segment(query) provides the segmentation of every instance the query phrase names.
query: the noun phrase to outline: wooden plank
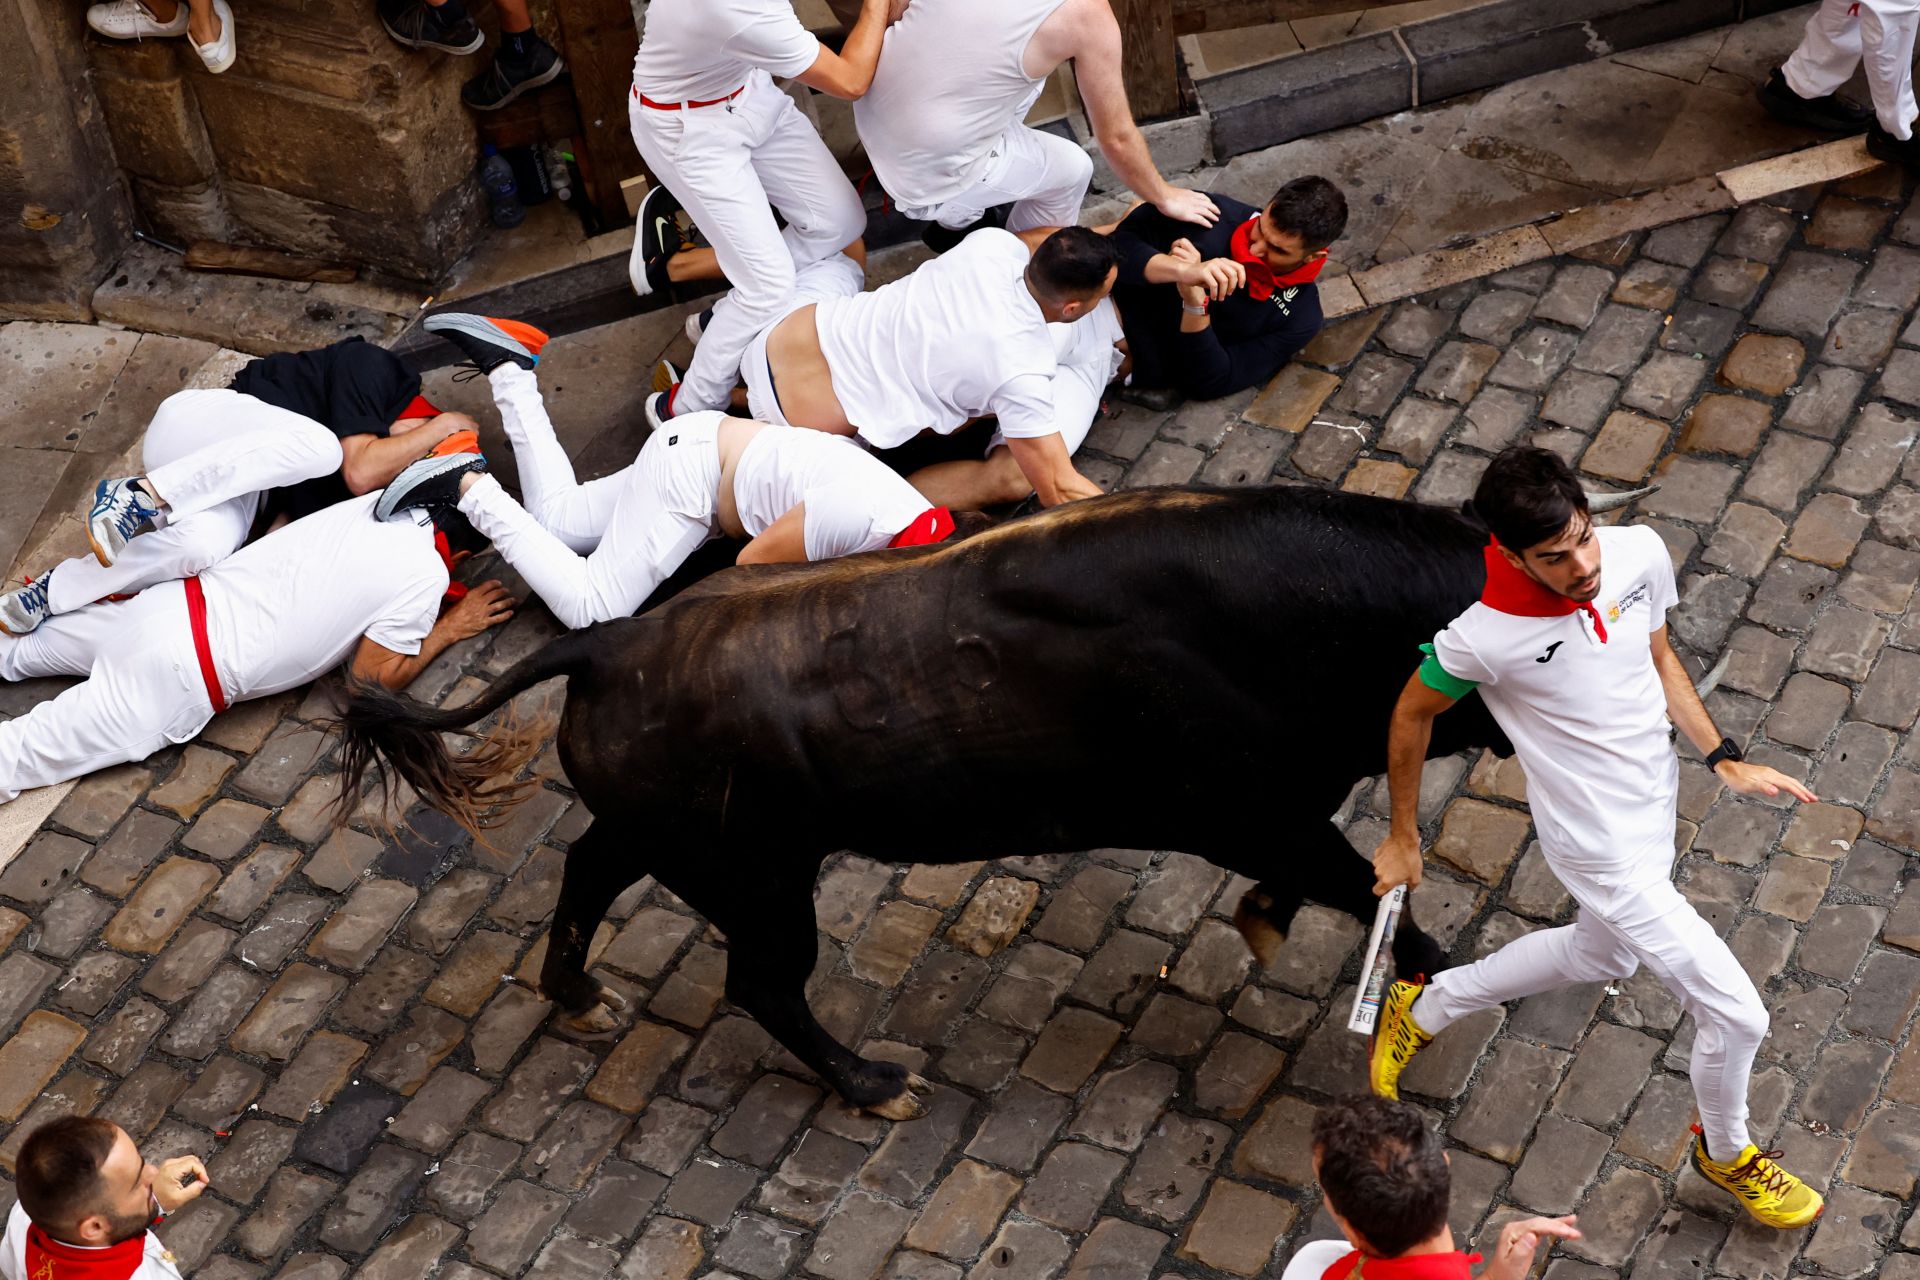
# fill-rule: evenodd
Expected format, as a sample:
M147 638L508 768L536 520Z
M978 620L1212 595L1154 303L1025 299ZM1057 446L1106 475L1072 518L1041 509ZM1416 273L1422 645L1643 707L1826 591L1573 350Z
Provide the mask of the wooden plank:
M1187 34L1277 23L1388 6L1378 3L1357 3L1353 0L1174 0L1174 27L1177 34Z
M189 244L183 260L188 268L202 272L264 276L289 280L328 283L350 283L358 277L357 267L341 263L250 246L203 240Z
M632 66L640 39L629 0L557 0L552 10L558 20L581 119L579 135L574 138L575 154L588 199L607 230L628 222L619 182L644 168L632 140L626 109L632 86Z
M1123 73L1128 99L1137 122L1175 115L1182 107L1175 45L1174 0L1113 0L1113 9L1121 27L1123 42Z

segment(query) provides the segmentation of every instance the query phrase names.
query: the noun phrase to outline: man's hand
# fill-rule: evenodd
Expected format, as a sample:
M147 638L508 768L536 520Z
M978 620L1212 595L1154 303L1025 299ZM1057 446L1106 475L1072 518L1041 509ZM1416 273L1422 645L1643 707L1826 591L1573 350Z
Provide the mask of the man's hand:
M1215 258L1187 266L1183 271L1183 285L1197 286L1205 296L1217 302L1245 287L1246 271L1243 265L1228 258Z
M1814 803L1818 801L1818 796L1797 780L1771 767L1747 762L1724 760L1716 767L1716 772L1729 789L1741 794L1770 797L1777 796L1783 790L1801 802Z
M1410 889L1417 888L1422 879L1422 853L1417 830L1410 833L1394 832L1379 846L1372 858L1377 880L1374 889L1376 896L1382 896L1403 883Z
M511 618L517 603L500 580L490 580L473 588L441 617L439 625L446 628L449 644L477 635Z
M197 1155L185 1155L161 1163L152 1189L154 1198L163 1212L170 1214L197 1197L208 1187L208 1175L205 1166Z
M1489 1265L1481 1274L1480 1280L1522 1280L1530 1271L1540 1244L1553 1240L1580 1239L1582 1234L1575 1226L1576 1218L1573 1214L1556 1218L1537 1217L1512 1222L1502 1229Z
M1188 222L1210 227L1216 223L1220 215L1218 207L1212 199L1204 193L1183 188L1169 187L1165 196L1154 202L1157 209L1164 215L1178 221Z

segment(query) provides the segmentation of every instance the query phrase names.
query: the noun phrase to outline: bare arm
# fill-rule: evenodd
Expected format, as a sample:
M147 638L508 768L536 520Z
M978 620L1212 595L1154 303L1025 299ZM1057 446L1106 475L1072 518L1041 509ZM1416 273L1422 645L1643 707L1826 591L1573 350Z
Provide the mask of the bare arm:
M1121 30L1106 0L1079 5L1074 15L1078 38L1074 58L1075 75L1089 123L1112 170L1130 189L1169 217L1208 226L1219 220L1218 207L1206 194L1172 186L1161 177L1144 137L1133 119L1124 84Z
M1007 446L1045 508L1078 499L1099 496L1104 492L1098 486L1076 471L1060 434L1054 433L1030 438L1008 438Z
M886 29L894 15L890 15L888 0L864 0L859 17L844 41L840 52L836 53L822 45L814 63L795 78L801 83L834 97L851 101L861 98L872 84Z
M1416 888L1421 880L1421 851L1418 824L1418 804L1422 777L1434 719L1456 700L1431 688L1416 675L1410 677L1394 709L1389 729L1388 752L1388 776L1391 806L1391 831L1374 855L1377 895L1383 895L1401 883Z
M350 671L356 678L378 682L389 690L403 690L437 657L451 645L512 618L515 602L499 580L492 580L471 589L466 596L440 616L415 655L402 654L363 636L351 660Z
M1489 1251L1489 1264L1480 1274L1479 1280L1524 1280L1532 1268L1538 1247L1559 1240L1576 1240L1583 1237L1575 1225L1577 1219L1573 1214L1556 1218L1537 1217L1508 1223L1501 1231L1495 1248Z
M1669 641L1665 624L1650 635L1651 653L1665 693L1669 717L1703 755L1712 752L1723 738L1698 694L1691 677ZM1775 796L1784 790L1802 802L1817 802L1817 796L1797 780L1768 766L1725 760L1716 767L1716 772L1729 788L1741 794Z
M421 458L448 436L460 430L478 430L475 421L464 413L448 412L428 420L413 430L382 437L369 434L350 435L341 439L343 459L341 474L350 492L357 496L384 488L408 465Z
M737 557L736 564L761 564L805 562L807 558L804 536L805 503L799 503L787 511L744 547Z

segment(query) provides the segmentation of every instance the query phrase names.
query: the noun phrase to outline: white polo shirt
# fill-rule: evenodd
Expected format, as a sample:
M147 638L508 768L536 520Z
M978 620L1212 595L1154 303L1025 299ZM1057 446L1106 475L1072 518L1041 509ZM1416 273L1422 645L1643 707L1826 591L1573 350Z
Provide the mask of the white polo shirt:
M1678 600L1668 550L1656 532L1643 527L1596 528L1602 555L1600 591L1592 603L1607 637L1604 643L1585 609L1557 616L1520 616L1477 601L1434 639L1434 655L1448 675L1473 683L1513 745L1525 772L1534 822L1550 864L1612 885L1672 862L1678 766L1669 734L1665 692L1651 656L1650 637Z
M639 92L656 101L670 103L717 100L743 87L752 68L762 68L775 77L788 78L806 71L818 57L822 45L801 23L789 0L653 0L647 10L644 35L634 63L634 83Z
M947 435L974 417L998 414L1000 433L1009 438L1031 438L1056 433L1052 380L1059 366L1045 314L1026 286L1023 275L1032 255L1021 240L1002 229L976 230L953 249L877 290L819 301L815 314L817 336L840 404L862 440L877 450L904 444L925 428Z

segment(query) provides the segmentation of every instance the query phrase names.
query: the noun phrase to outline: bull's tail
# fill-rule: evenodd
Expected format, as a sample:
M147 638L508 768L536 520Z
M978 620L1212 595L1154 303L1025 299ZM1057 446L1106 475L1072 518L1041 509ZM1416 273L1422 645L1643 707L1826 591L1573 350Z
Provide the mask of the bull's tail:
M426 802L476 834L530 794L538 783L516 778L542 747L544 726L501 725L485 734L473 734L465 728L533 685L555 677L580 673L590 665L589 632L575 632L557 639L513 666L475 699L455 708L436 709L370 682L349 679L348 695L341 713L327 725L342 736L343 785L336 816L343 820L356 804L369 769L377 774L383 797L391 795L391 777L397 775ZM479 740L472 750L456 756L441 735L448 730Z

